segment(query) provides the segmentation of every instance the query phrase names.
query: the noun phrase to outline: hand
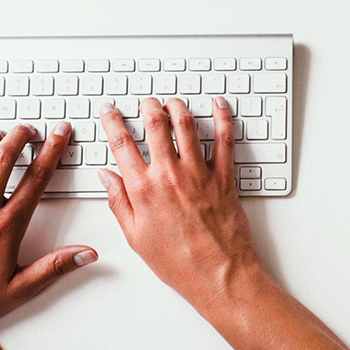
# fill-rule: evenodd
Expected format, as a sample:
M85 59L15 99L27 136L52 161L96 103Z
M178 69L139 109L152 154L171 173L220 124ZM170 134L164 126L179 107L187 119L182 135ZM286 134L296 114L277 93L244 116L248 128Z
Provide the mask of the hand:
M19 248L24 235L33 213L68 143L70 135L70 125L65 122L60 122L48 138L39 154L28 168L18 186L9 199L4 197L7 182L16 161L25 145L36 133L36 129L29 125L16 126L7 134L0 132L0 248L0 317L29 300L46 286L65 273L72 271L79 267L97 260L97 254L92 248L85 246L68 246L53 251L29 266L22 267L17 264Z
M117 218L131 246L145 261L162 280L180 293L196 307L201 309L200 303L209 303L216 295L224 292L230 282L242 268L260 263L253 244L249 223L241 206L236 191L233 168L234 142L232 120L224 99L220 98L213 102L213 114L215 125L215 143L211 160L204 161L194 119L182 101L177 99L171 99L163 109L157 99L147 99L142 102L141 109L151 155L151 165L146 164L133 140L123 124L122 117L116 109L101 115L101 120L120 171L123 178L108 170L104 170L100 173L101 179L108 191L110 207ZM174 147L165 111L169 114L176 136L178 153Z
M151 165L146 165L135 143L123 124L122 116L111 104L102 105L100 117L122 177L108 170L100 170L101 181L108 190L109 205L119 222L130 245L163 281L183 295L223 336L236 349L289 349L330 350L349 349L314 315L279 286L268 273L255 250L249 224L236 193L234 178L234 141L231 118L224 99L220 97L213 102L213 117L215 125L215 143L211 159L207 162L203 158L194 120L182 100L171 99L163 109L157 99L147 99L140 104L151 155ZM178 153L174 147L165 111L169 114L176 136Z

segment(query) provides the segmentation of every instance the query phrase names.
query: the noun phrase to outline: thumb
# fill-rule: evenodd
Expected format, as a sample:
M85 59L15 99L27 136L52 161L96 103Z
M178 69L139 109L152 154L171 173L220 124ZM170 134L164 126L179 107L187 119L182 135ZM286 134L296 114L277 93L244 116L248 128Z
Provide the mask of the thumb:
M8 286L8 292L17 300L13 300L14 307L19 306L33 297L49 284L55 281L62 275L75 270L80 267L92 263L98 259L98 255L96 251L87 246L67 246L56 250L46 255L32 264L23 268L17 273L13 277Z

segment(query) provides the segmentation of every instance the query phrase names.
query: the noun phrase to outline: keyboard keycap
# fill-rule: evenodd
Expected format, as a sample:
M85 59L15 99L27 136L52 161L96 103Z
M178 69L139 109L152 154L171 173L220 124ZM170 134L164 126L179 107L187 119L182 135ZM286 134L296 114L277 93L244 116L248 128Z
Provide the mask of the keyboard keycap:
M158 59L140 59L138 63L138 70L141 72L156 72L160 71L160 60Z
M286 160L286 147L285 143L241 143L235 145L235 163L239 164L252 163L284 163Z
M261 168L259 167L241 167L240 170L240 177L244 179L260 179L261 177Z
M179 76L179 92L182 94L200 94L201 90L201 76L198 74L184 74Z
M261 190L261 180L259 179L241 179L240 182L240 189L243 191L256 191Z
M266 58L265 61L265 69L268 70L286 70L287 68L287 59L284 57L279 57L277 58Z
M214 62L214 69L218 71L232 71L236 70L236 59L234 58L216 58Z
M4 60L0 60L0 73L8 73L8 61Z
M105 79L105 91L107 95L126 95L127 93L127 76L123 74L113 74L111 75L107 75Z
M113 61L113 71L118 72L131 72L135 71L135 61L132 59L118 59Z
M61 165L81 165L82 163L82 146L78 145L68 145L65 152L61 158L61 162L60 160Z
M135 97L128 97L126 98L118 98L116 101L116 106L122 115L123 117L130 118L137 118L139 115L139 99Z
M6 83L7 92L9 96L28 96L29 94L29 80L28 76L13 75L13 76L8 77Z
M31 91L34 96L52 96L54 93L54 80L53 76L47 75L36 75L38 76L34 76L31 80Z
M4 96L5 88L5 79L4 77L0 77L0 96Z
M26 145L20 154L15 164L15 166L26 166L30 164L32 162L33 158L33 147L30 145Z
M272 125L271 126L271 134L272 139L277 140L282 140L286 139L286 127L287 115L286 113L287 101L285 97L266 97L266 116L270 116Z
M176 76L173 74L157 74L155 78L155 86L154 90L156 94L164 94L162 95L175 94L176 92Z
M261 59L256 57L257 58L241 58L240 61L240 69L243 70L261 70L262 68Z
M136 95L148 95L152 93L152 75L148 75L144 74L146 75L132 75L130 79L131 83L130 90L131 94Z
M185 59L181 58L177 59L165 59L164 62L164 68L163 66L164 71L172 72L181 71L185 71L186 66Z
M189 70L192 71L210 71L211 69L211 60L208 58L194 58L189 60Z
M57 60L40 60L39 62L38 60L36 67L36 71L40 73L57 73L59 70L59 64Z
M44 118L49 119L63 119L65 116L65 100L61 98L56 98L52 99L44 99L42 102L42 114Z
M286 74L282 73L271 73L267 74L255 74L254 76L254 80L253 91L256 93L285 93L287 90L286 82L287 84Z
M268 190L285 190L286 188L286 179L284 178L266 178L265 181L265 189Z
M65 96L74 95L78 95L78 76L74 75L62 75L57 77L56 82L56 91L57 95Z
M241 107L241 115L243 116L250 117L254 116L259 117L262 115L262 101L261 97L258 97L254 96L252 97L243 97L240 99Z
M191 104L190 108L191 112L194 117L204 117L211 116L212 114L212 98L210 97L195 97L191 99Z
M40 117L41 101L38 99L20 99L18 102L18 109L17 114L19 118L24 119L39 119Z
M85 63L83 60L79 59L76 59L72 60L64 60L62 63L62 71L66 73L70 73L74 72L78 73L80 72L84 72L85 64Z
M12 99L0 99L0 119L15 119L16 115L16 100Z
M86 98L72 98L67 100L67 109L66 114L68 118L75 119L86 119L90 117L90 100Z
M29 60L18 60L11 62L10 68L13 73L31 73L33 72L33 68L34 66L33 61Z
M204 76L204 93L209 94L224 94L225 92L225 75L223 74L209 74Z
M103 79L101 75L85 75L81 77L81 84L80 91L82 95L102 95L103 83Z
M88 121L84 122L80 121L74 124L73 135L73 140L76 142L91 142L95 141L95 131L96 127L94 122Z
M90 144L85 147L85 163L88 165L106 165L107 163L107 146L105 145L98 145Z
M249 74L243 73L238 73L236 74L229 74L228 77L228 92L232 94L239 93L249 93L250 91L250 78Z
M126 128L134 139L134 141L139 142L143 141L145 137L145 133L144 129L143 124L142 122L130 122L128 121L124 123L124 124Z
M89 60L87 64L87 70L90 72L109 72L110 68L110 63L108 59L92 59L94 60Z
M268 137L268 124L267 120L249 120L247 123L247 139L250 140L266 140Z

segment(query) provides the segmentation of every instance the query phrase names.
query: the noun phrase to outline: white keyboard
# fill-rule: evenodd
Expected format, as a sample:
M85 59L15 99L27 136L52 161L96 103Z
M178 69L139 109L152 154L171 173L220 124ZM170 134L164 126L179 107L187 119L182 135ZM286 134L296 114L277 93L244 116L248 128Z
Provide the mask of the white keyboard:
M230 107L236 142L235 153L235 175L239 196L284 196L290 193L292 184L292 106L293 40L292 35L229 35L225 36L153 36L22 38L0 38L0 129L8 131L17 124L30 123L38 129L34 140L26 146L18 160L5 192L12 193L29 163L35 158L47 136L56 124L63 119L71 123L73 130L70 143L43 197L107 197L106 193L97 176L97 170L103 166L119 172L107 143L106 135L99 122L98 110L102 102L110 102L116 105L125 118L125 125L132 135L146 162L152 161L138 107L143 99L152 96L158 98L162 104L170 97L181 98L187 105L195 118L204 157L210 159L214 138L214 126L211 114L212 99L220 95L225 97Z

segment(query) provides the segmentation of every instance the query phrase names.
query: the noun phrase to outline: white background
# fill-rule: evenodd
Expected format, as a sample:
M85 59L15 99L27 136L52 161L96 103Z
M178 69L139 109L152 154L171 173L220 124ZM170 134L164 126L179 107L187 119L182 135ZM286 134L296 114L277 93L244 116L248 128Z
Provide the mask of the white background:
M247 0L243 1L209 0L192 1L188 0L116 1L106 0L16 1L8 2L1 0L0 35L114 35L118 34L277 33L293 33L295 42L294 111L294 192L287 198L244 198L243 204L249 217L259 252L274 277L290 292L328 324L346 343L350 345L350 194L349 182L350 170L350 62L350 2L346 0ZM26 236L21 254L21 261L28 263L54 249L67 244L87 244L95 248L100 254L100 261L64 277L29 303L0 320L0 343L4 350L99 349L137 350L142 349L193 350L230 349L219 336L181 297L160 282L127 245L118 225L108 209L106 200L46 200L41 202ZM7 56L0 48L0 57Z

